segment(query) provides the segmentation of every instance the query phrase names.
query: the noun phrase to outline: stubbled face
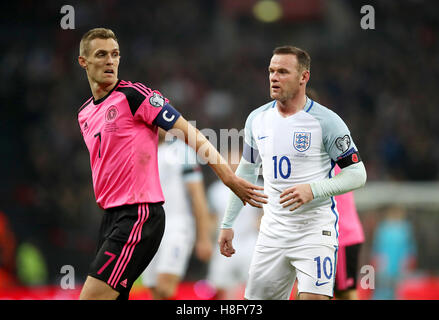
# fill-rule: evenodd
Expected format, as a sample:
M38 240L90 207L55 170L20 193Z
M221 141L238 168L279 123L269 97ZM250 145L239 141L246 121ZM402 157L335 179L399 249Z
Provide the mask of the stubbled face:
M274 54L270 62L269 68L270 94L271 98L279 101L284 102L296 96L302 81L303 76L298 70L297 66L298 62L296 56L292 54Z
M97 38L90 41L89 46L89 51L88 56L82 58L83 63L80 56L80 63L87 71L88 76L95 82L100 84L109 85L117 81L118 77L118 70L120 58L119 44L113 39L101 39Z

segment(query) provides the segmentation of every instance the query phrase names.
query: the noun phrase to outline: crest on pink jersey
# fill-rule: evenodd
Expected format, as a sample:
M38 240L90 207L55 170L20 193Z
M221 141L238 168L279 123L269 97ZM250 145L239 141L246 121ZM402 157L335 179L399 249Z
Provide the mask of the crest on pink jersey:
M118 115L118 110L115 105L111 105L107 110L105 116L106 123L107 122L114 122Z

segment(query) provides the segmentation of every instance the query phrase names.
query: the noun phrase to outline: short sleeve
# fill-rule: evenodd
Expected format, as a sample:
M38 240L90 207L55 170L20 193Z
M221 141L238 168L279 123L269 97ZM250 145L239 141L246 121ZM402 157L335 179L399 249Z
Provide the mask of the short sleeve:
M251 163L255 163L260 162L259 152L258 149L257 145L253 136L253 131L252 129L254 117L256 113L254 110L248 117L245 124L244 133L244 138L243 155L242 155L244 159Z
M326 149L330 157L334 162L338 163L341 168L360 161L359 154L350 132L346 124L336 113L329 111L328 115L323 123L323 141Z
M148 92L148 94L139 107L135 115L136 120L140 120L148 124L152 124L158 114L165 105L167 103L170 101L162 95L159 91L155 90L154 91Z
M138 82L133 83L128 81L122 81L119 85L116 90L124 94L132 114L135 120L143 122L149 125L156 125L161 127L166 130L169 130L174 124L180 116L180 113L173 107L169 104L169 100L162 95L159 91L153 90Z

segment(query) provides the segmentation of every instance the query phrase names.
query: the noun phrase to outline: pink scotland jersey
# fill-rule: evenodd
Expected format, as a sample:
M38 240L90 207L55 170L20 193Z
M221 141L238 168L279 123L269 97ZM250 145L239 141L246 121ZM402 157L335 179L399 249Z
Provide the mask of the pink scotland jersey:
M152 90L140 83L119 80L113 89L104 97L96 101L92 97L79 109L78 120L82 135L89 151L94 191L97 204L103 209L137 203L152 203L165 202L160 183L157 159L158 137L158 127L168 130L172 127L180 115L158 91Z
M339 238L338 238L340 246L347 246L364 242L364 234L362 226L360 221L358 215L355 204L353 192L349 192L344 194L336 196L335 197L337 204L337 208L340 216L339 225ZM338 174L341 170L336 164L335 170L335 174Z

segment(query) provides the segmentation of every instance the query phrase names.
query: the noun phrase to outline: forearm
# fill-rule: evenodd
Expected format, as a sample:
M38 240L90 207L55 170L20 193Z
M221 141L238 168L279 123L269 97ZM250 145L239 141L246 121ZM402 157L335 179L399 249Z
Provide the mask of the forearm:
M218 152L216 149L202 133L181 116L180 116L174 125L170 132L185 142L197 152L197 155L201 157L213 170L218 177L228 186L230 180L233 175L233 172L223 157Z
M221 228L232 228L233 223L236 218L241 210L243 206L242 202L234 193L230 192L228 201L223 219L221 224ZM235 173L239 177L240 177L253 184L257 181L260 164L255 164L248 162L244 159L241 159L240 163Z
M346 193L364 186L367 176L363 161L344 168L342 170L339 174L332 178L310 183L311 189L315 198L325 198Z

